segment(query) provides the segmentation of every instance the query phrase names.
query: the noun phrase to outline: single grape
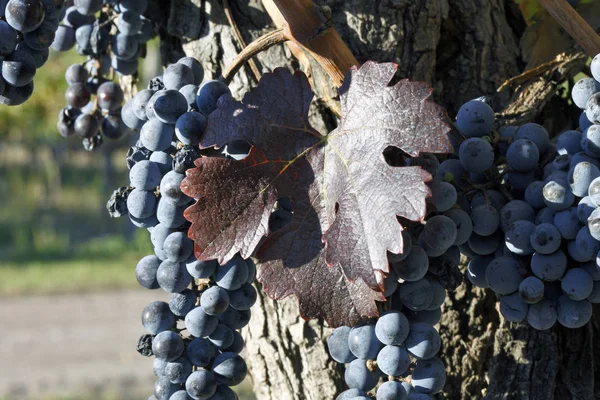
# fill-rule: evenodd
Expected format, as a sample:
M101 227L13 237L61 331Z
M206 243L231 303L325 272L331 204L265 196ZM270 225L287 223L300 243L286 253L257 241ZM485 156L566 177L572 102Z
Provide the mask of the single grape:
M544 201L548 207L558 211L564 210L570 207L575 202L575 198L570 186L563 180L556 179L549 182L544 186L543 191Z
M138 263L135 270L136 279L140 285L148 289L157 289L160 287L157 281L156 274L161 261L160 259L153 255L149 255L142 258Z
M488 288L489 286L485 277L486 272L487 268L490 263L494 258L493 256L479 256L479 255L472 258L469 262L467 270L467 276L470 282L474 285L481 288Z
M155 357L169 361L173 361L180 357L183 353L185 348L182 338L176 333L172 331L164 331L157 334L152 341L152 350ZM165 373L166 375L166 368Z
M441 346L441 340L438 332L432 325L424 323L412 323L410 326L410 332L404 344L409 353L414 357L418 359L428 359L434 357L438 352Z
M362 360L372 359L376 359L379 351L384 345L377 338L375 325L371 324L355 327L349 332L348 341L349 348L353 355Z
M432 194L428 201L435 207L438 212L443 212L448 210L453 207L456 202L457 196L456 190L452 184L444 181L436 180L431 180L428 184Z
M550 142L548 133L544 127L538 124L534 123L526 123L518 128L515 134L515 140L523 139L527 139L531 141L536 145L539 150L540 156L550 149Z
M445 367L442 361L436 357L430 359L417 361L412 374L412 383L416 392L428 394L435 394L442 390L446 381Z
M529 305L524 302L521 297L519 293L514 293L502 296L500 302L500 307L499 305L500 312L505 319L512 322L520 322L524 321L527 316L529 308Z
M327 340L328 353L337 363L349 363L357 358L355 357L350 350L348 340L349 335L352 328L347 326L340 326L334 330ZM407 327L408 325L408 321L406 321Z
M524 194L524 200L528 203L535 209L541 209L546 207L544 200L543 193L543 188L546 182L537 180L530 183L526 188Z
M377 389L376 398L378 400L407 400L408 395L405 389L401 383L397 381L386 381Z
M197 299L196 293L189 289L185 289L180 293L172 293L169 300L169 308L173 314L180 317L184 317L187 313L193 309L196 303Z
M486 279L490 288L496 293L504 295L512 293L517 291L522 280L519 263L513 258L509 257L498 257L489 263L486 269Z
M583 226L579 231L577 235L575 240L577 249L579 252L585 259L590 260L596 257L596 255L600 250L600 242L593 237L588 226Z
M213 362L212 366L212 370L214 374L215 380L219 383L229 386L235 386L242 382L247 373L247 367L245 362L237 353L225 352L218 355Z
M474 137L466 140L460 145L459 152L459 159L463 168L469 172L474 173L483 173L487 170L492 167L494 160L494 153L490 143L480 138Z
M376 386L378 379L378 375L376 371L371 371L367 368L365 360L355 359L346 367L344 379L348 387L358 389L365 391L369 391Z
M591 294L593 287L593 281L590 275L582 268L573 268L568 270L562 279L561 283L561 287L564 293L571 299L577 301L585 299Z
M456 123L459 130L463 135L469 138L472 137L480 137L488 134L493 128L495 118L493 110L487 103L475 100L471 100L463 104L458 111L456 119Z
M162 262L157 271L157 280L162 289L169 293L182 292L191 282L192 278L187 271L185 264L178 262L174 262L167 260Z
M394 310L390 310L382 314L377 321L375 328L375 332L376 336L380 342L386 345L401 345L406 339L409 334L410 328L409 321L403 313Z
M189 342L186 347L185 355L190 362L195 366L200 367L205 367L211 364L213 360L216 355L217 351L213 345L206 339L202 338L196 338Z
M532 141L525 139L520 139L514 141L509 147L506 155L507 161L510 167L517 171L525 172L530 171L536 168L538 163L540 153L536 145Z
M215 394L217 387L217 382L214 374L210 370L200 369L193 372L187 379L185 385L186 390L191 397L195 399L208 399Z
M221 351L228 347L232 345L234 339L233 330L227 326L223 324L218 324L216 328L208 337L208 339L211 343L216 348Z
M600 92L591 95L587 102L585 109L586 115L589 121L596 125L600 124ZM588 128L589 129L592 127Z
M442 255L447 249L453 245L457 234L457 230L453 220L443 215L436 215L428 220L424 228L419 237L419 244L426 252L430 256L436 257Z
M175 317L171 312L167 303L162 301L154 301L144 308L141 318L142 324L146 330L152 334L157 334L170 328L174 325Z
M511 224L516 221L520 220L524 220L533 222L535 218L535 213L532 207L527 203L521 200L512 200L503 207L500 211L500 222L502 230L506 232Z
M473 225L473 232L481 236L488 236L492 234L499 228L500 224L500 219L498 211L493 206L484 204L474 208L471 213L471 217Z
M520 255L528 255L533 254L535 250L532 246L530 238L534 233L537 227L532 222L524 220L516 221L511 224L505 234L505 243L507 247L512 253Z
M589 301L584 299L579 301L570 298L562 294L557 301L557 319L560 324L568 328L574 329L582 327L591 319L592 313L592 305Z
M559 135L556 144L556 150L558 154L567 154L572 156L577 153L583 151L581 147L582 134L578 131L574 130L567 130Z
M473 224L470 216L466 212L461 209L456 208L452 208L444 213L445 216L453 220L455 224L457 232L455 240L453 244L456 245L460 245L466 243L471 235L473 231Z
M194 337L201 338L207 337L214 332L219 322L219 320L217 316L207 314L201 306L198 306L188 312L185 318L185 327Z
M248 278L248 267L244 259L242 259L240 255L236 255L229 261L223 265L216 268L216 272L214 278L218 286L228 290L236 290L241 288Z
M377 366L384 375L397 377L400 376L406 372L410 365L410 357L407 351L404 347L391 345L387 345L380 350L377 356Z
M530 244L535 251L542 254L550 254L559 249L562 239L560 232L552 223L543 223L536 226L530 236Z
M200 303L204 311L205 312L210 315L217 315L221 314L226 311L229 306L230 300L228 291L218 286L212 286L203 292L200 299Z
M555 281L560 279L565 273L567 266L567 258L563 251L559 249L556 252L549 254L534 253L531 260L531 268L533 273L540 279L544 281Z
M536 303L542 299L544 295L544 283L539 279L535 277L531 276L524 279L519 286L519 293L523 301L528 304L532 304Z
M418 311L425 310L430 306L433 301L433 294L431 285L427 279L422 279L414 282L406 282L399 286L399 294L402 302L409 310Z
M423 248L417 245L413 245L407 257L400 261L392 263L391 266L397 277L406 281L416 281L422 279L428 271L429 265L429 258Z
M556 323L557 317L557 311L555 302L545 298L537 303L530 305L527 316L528 323L534 328L540 330L545 330L551 328Z

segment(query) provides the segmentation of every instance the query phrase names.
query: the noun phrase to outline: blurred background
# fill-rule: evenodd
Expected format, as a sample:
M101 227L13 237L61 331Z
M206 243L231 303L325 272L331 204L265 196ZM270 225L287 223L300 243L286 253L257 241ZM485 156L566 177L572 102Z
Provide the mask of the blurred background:
M111 219L106 210L106 203L114 189L127 183L126 151L137 139L137 134L118 141L106 141L97 153L87 153L77 138L63 139L55 128L59 110L65 105L64 94L67 87L63 74L69 65L84 61L74 50L66 53L51 52L49 61L36 73L34 94L24 105L16 107L0 106L0 319L3 332L0 344L0 399L64 400L69 399L147 399L152 393L155 377L152 370L152 360L136 353L137 340L144 332L140 320L142 309L153 300L168 300L168 294L162 290L148 291L137 284L134 273L138 259L152 252L148 231L134 228L127 218ZM162 73L158 41L149 43L147 58L140 60L141 84ZM241 399L252 399L248 383L237 387Z

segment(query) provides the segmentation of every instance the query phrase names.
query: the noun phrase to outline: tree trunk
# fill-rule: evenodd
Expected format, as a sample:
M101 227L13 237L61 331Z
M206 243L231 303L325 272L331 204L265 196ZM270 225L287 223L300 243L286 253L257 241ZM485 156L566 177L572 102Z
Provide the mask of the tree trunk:
M428 81L435 90L435 97L453 116L464 101L483 95L494 95L496 111L500 111L512 101L514 106L524 100L511 98L509 90L495 95L497 89L505 80L522 72L523 66L519 44L525 25L513 0L418 0L380 0L374 1L332 0L326 3L331 8L335 26L358 60L393 61L400 65L399 76ZM600 378L594 360L600 351L600 345L594 345L598 332L598 311L593 322L578 330L556 328L543 332L521 325L505 323L498 313L494 293L473 288L467 281L447 297L439 330L443 341L442 357L447 367L448 381L440 399L511 399L534 400L592 399L600 395L593 382ZM332 399L343 389L342 368L327 357L325 340L331 330L320 321L303 321L299 316L295 297L276 302L262 295L253 309L253 316L245 335L247 342L247 359L257 398L261 400L298 399ZM169 17L163 36L173 35L163 45L164 54L173 60L182 50L202 61L209 77L216 78L241 50L219 0L170 0ZM258 0L230 1L233 15L244 39L247 43L275 27ZM309 63L319 100L313 108L312 122L318 130L331 129L335 119L325 106L332 88L322 84L322 73L314 63ZM298 62L287 47L280 44L257 56L262 73L281 66L290 68L307 67L306 63ZM234 96L239 97L257 82L245 66L237 74L231 85ZM538 113L548 101L538 100ZM182 44L174 36L184 36Z

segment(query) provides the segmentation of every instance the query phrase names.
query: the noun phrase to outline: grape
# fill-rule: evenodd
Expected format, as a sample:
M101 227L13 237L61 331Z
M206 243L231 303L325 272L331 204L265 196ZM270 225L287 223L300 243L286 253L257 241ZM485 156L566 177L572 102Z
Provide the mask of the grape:
M395 377L400 376L406 372L410 365L410 358L407 350L400 346L388 345L380 350L377 356L377 365L381 372L382 372L386 375Z
M404 314L398 311L391 310L382 314L377 321L375 328L375 333L378 340L385 345L401 345L406 339L409 334L410 328L408 320Z
M424 278L430 283L433 296L432 301L426 310L435 310L439 308L444 302L446 298L446 292L445 288L435 276L436 275L429 275ZM453 265L458 266L458 262Z
M582 109L586 109L586 104L589 98L594 94L600 91L600 85L597 81L592 78L584 78L577 81L574 85L572 89L571 95L572 99L576 106Z
M595 281L600 280L600 266L597 262L597 258L596 260L588 262L580 266L583 269L590 274L591 278Z
M598 281L594 281L593 289L591 294L588 296L587 300L591 303L596 304L600 303L600 282Z
M174 325L175 318L169 308L169 306L166 302L160 301L154 301L144 308L141 319L145 329L152 334L157 334L170 328Z
M226 348L225 351L230 352L238 353L238 354L243 350L244 346L244 341L240 333L234 330L233 331L233 335L234 337L232 345Z
M537 146L540 156L550 149L550 142L548 133L544 127L538 124L534 123L526 123L518 128L515 134L515 140L523 139L527 139L533 142Z
M437 174L435 175L435 179L437 179L448 182L454 182L460 186L463 182L464 184L463 177L466 173L466 172L462 166L460 160L456 159L448 159L440 163Z
M174 126L162 122L157 119L151 119L145 122L141 128L140 133L140 138L143 146L152 151L165 151L170 147L172 138L174 133Z
M233 334L233 330L227 326L222 324L218 324L215 330L208 337L208 338L212 345L219 350L223 350L228 347L232 344L234 339Z
M414 311L419 311L427 309L431 304L433 300L433 294L431 290L431 285L427 279L423 279L413 282L406 282L399 286L400 299L407 308Z
M562 237L569 240L575 239L580 229L581 225L577 216L577 207L571 207L571 208L556 213L554 220L554 224L560 232Z
M158 219L160 223L170 228L179 228L185 223L185 219L183 213L185 209L185 206L181 207L176 206L176 205L168 200L163 196L159 201L158 206L156 210L156 214Z
M430 189L432 194L428 201L433 204L437 211L442 212L446 211L453 207L456 202L457 198L457 194L456 190L453 185L447 182L437 180L433 180L427 184Z
M512 293L517 291L522 280L519 268L519 263L514 259L510 257L498 257L489 263L486 269L486 279L490 288L495 292L503 295Z
M36 66L33 57L27 52L22 49L17 49L7 56L4 59L2 63L2 76L6 82L10 85L17 87L25 86L33 80L36 72Z
M229 326L232 329L240 329L247 325L251 317L251 310L236 310L230 307L226 311L219 316L219 321L225 325Z
M192 399L188 394L186 390L178 390L169 397L168 400L192 400ZM153 399L148 399L151 400L155 400Z
M200 338L195 338L188 344L186 348L185 355L190 361L194 366L201 367L205 367L211 364L213 360L216 355L217 351L213 345L206 339Z
M441 360L436 357L425 360L418 360L412 374L412 383L416 392L428 394L434 394L442 390L446 381L445 367Z
M341 363L349 363L356 358L350 350L348 343L348 339L350 332L352 328L345 326L340 326L334 330L327 340L328 353L336 362ZM406 321L407 327L408 325L408 321Z
M466 212L460 209L454 208L447 211L443 214L454 221L457 231L456 238L453 244L456 245L460 245L466 243L471 235L473 231L473 226L471 218Z
M201 296L200 303L205 313L211 315L217 315L221 314L226 311L229 306L230 300L228 292L224 289L218 286L212 286L203 292Z
M587 227L590 235L597 241L600 239L600 208L597 208L589 215L587 223ZM587 242L593 244L588 237ZM594 246L589 246L592 247Z
M181 115L187 112L188 105L184 96L177 90L167 90L161 93L163 94L155 99L153 108L154 114L158 120L166 124L175 124Z
M575 329L583 326L591 319L592 311L592 304L587 300L576 301L562 294L557 301L557 319L560 324L568 328Z
M439 333L437 331L432 325L424 323L412 323L410 326L410 332L405 342L406 348L410 354L418 359L428 359L434 357L439 351L441 344Z
M553 224L554 222L555 216L557 212L549 207L545 207L540 210L536 215L534 223L537 225L544 223L549 223Z
M354 388L366 391L370 390L376 386L378 378L377 372L371 371L367 368L365 360L357 359L349 363L346 369L344 378L346 383L349 388Z
M130 215L134 216L133 217L141 219L150 217L154 212L156 204L156 196L151 192L138 189L134 189L129 195L127 199L127 207Z
M153 370L156 376L159 377L164 377L165 375L165 369L168 362L165 360L157 358L156 357L153 361Z
M494 160L494 153L490 143L480 138L474 138L470 138L466 140L460 145L459 152L459 157L462 167L469 172L474 173L483 173L487 170L492 167Z
M579 231L576 237L576 247L579 252L585 259L590 260L594 258L600 249L600 242L591 235L590 230L587 226L583 226Z
M190 198L183 194L180 187L181 183L185 177L185 175L174 171L169 171L162 179L160 185L160 191L163 198L175 204L180 206L189 203Z
M556 144L556 150L558 154L564 154L573 155L579 152L583 151L580 143L582 139L582 135L581 132L574 130L567 130L559 135Z
M600 176L600 169L591 163L585 162L581 162L577 164L569 172L568 178L572 193L579 197L585 197L588 193L588 189L593 180Z
M6 3L5 14L6 22L14 29L23 33L32 32L40 26L44 20L45 12L42 2L39 0L33 0L29 1L23 0L9 0L7 4Z
M191 277L187 271L185 264L178 262L174 262L167 260L162 262L157 271L157 280L162 289L169 293L182 292L191 282Z
M533 304L529 306L529 310L527 316L527 320L530 325L534 328L540 330L545 330L551 328L555 323L557 319L557 311L556 306L554 302L545 298L537 303Z
M138 131L145 125L143 120L139 119L134 113L132 109L132 101L127 101L121 110L121 117L125 125L131 129Z
M507 139L510 141L500 141L498 144L498 150L502 156L506 156L507 151L510 144L514 140L514 136L518 127L518 126L506 125L501 127L498 131L501 139Z
M74 0L74 4L78 12L84 15L92 15L98 12L101 8L103 4L103 0Z
M512 253L520 255L529 255L534 253L534 249L532 246L530 238L534 233L537 227L532 222L524 220L516 221L511 224L505 234L505 243L507 247Z
M471 217L473 224L473 232L479 235L484 236L488 236L494 233L498 228L500 224L500 218L497 210L493 206L484 204L478 206L473 209L471 213Z
M557 155L554 159L551 164L550 163L551 167L554 171L560 170L561 171L565 171L569 169L570 165L570 161L571 157L567 154L562 154L564 155Z
M169 361L173 361L182 355L185 347L182 338L176 333L172 331L164 331L159 333L158 333L152 342L152 350L154 355L158 358ZM165 367L165 374L167 372Z
M421 246L413 245L406 259L391 264L393 270L397 276L397 277L406 281L416 281L422 279L428 271L429 265L429 259L425 251Z
M365 394L365 392L359 389L353 388L354 389L349 389L343 392L338 396L337 396L335 400L352 400L358 397L366 395Z
M77 117L81 112L77 109L70 107L63 107L59 112L58 120L57 125L57 129L62 137L69 137L75 135L74 124Z
M218 355L215 359L212 366L215 379L218 383L224 384L230 386L234 386L242 382L247 373L247 369L246 364L242 358L236 353L225 352Z
M192 240L188 238L186 233L182 232L174 232L169 235L165 240L163 246L163 250L168 260L175 262L183 262L189 258L193 251L193 244Z
M109 81L103 83L98 87L97 94L98 104L102 109L107 110L114 111L120 108L124 99L124 94L120 86L113 82Z
M585 110L588 120L595 124L600 124L600 93L595 93L589 98L586 104ZM589 129L592 127L588 128Z
M568 208L573 204L575 197L566 181L557 179L549 182L544 186L543 191L544 201L548 207L558 211L564 210Z
M512 322L520 322L524 321L527 316L529 308L529 305L524 302L521 297L519 293L512 293L514 294L506 295L502 296L500 302L500 312L505 319Z
M465 137L480 137L489 133L493 128L495 117L494 112L490 106L483 102L475 100L471 100L471 101L464 103L460 108L457 114L456 123L459 130Z
M226 84L217 80L210 80L201 85L198 91L196 99L196 104L199 111L207 117L213 111L217 109L217 100L223 95L230 94L230 90Z
M155 382L154 389L154 396L156 400L169 400L174 393L179 390L179 385L174 384L169 381L167 377L161 377Z
M177 64L182 64L188 67L193 73L194 78L193 85L200 85L203 79L204 75L204 69L199 61L192 57L185 57L178 60Z
M186 263L186 267L191 276L197 279L207 279L213 274L216 269L218 265L216 260L201 261L197 260L193 255Z
M193 372L187 379L185 385L186 390L191 397L204 400L208 399L215 394L217 387L217 382L213 373L213 372L204 369L200 369Z
M583 254L577 245L576 240L572 240L572 241L567 242L567 248L569 256L574 260L581 263L585 262L590 261L594 258L593 257L585 256L587 255Z
M191 68L183 63L179 62L170 65L165 71L163 75L163 81L166 89L169 90L177 90L177 91L186 85L195 83L195 77L193 72Z
M543 223L536 226L530 237L530 244L536 252L543 254L550 254L559 249L562 239L560 232L552 223Z
M199 86L192 84L188 84L181 88L179 91L185 98L188 105L188 107L187 111L197 111L196 102L196 94L199 88Z
M196 303L197 299L197 295L192 290L186 289L179 293L172 293L169 300L169 308L173 314L180 317L184 317L187 313L193 309Z
M562 279L561 283L561 287L564 293L571 299L576 301L585 299L591 294L593 287L593 281L590 275L582 268L573 268L568 270Z
M488 204L493 206L499 213L506 203L502 194L495 190L485 190L476 193L473 197L471 201L470 208L473 209L479 206L484 204Z
M219 320L217 316L207 314L201 306L198 306L188 312L185 318L185 327L192 335L198 338L205 338L214 332L219 322Z
M249 283L244 283L244 285L239 289L230 292L230 306L237 310L249 310L255 303L257 299L257 293L255 288Z
M161 261L160 259L153 255L149 255L142 258L138 263L136 267L135 273L138 283L142 286L148 289L157 289L160 287L157 281L156 276L157 271Z
M493 256L474 256L469 262L467 270L467 275L471 283L476 286L482 288L488 288L489 286L485 277L486 271L488 266L490 262L494 259Z
M533 222L535 218L535 213L533 209L530 205L525 202L521 200L513 200L506 204L500 211L500 221L501 227L503 231L507 231L510 225L514 222L520 220L524 220Z
M506 182L510 183L510 184L514 190L520 192L524 192L529 185L535 181L535 173L532 169L532 171L524 172L511 171L506 174Z
M384 345L377 338L375 325L369 324L366 325L355 327L349 332L348 341L349 348L353 355L362 360L372 359L376 359L379 351Z
M201 134L205 131L207 124L206 118L203 114L193 111L182 114L177 120L175 126L175 133L179 141L187 145L196 145L199 143Z
M506 156L508 163L514 170L524 172L530 171L536 168L539 160L539 151L536 145L532 141L525 139L520 139L513 142L508 148Z
M544 283L539 279L535 277L526 277L521 283L519 287L519 293L523 301L528 304L532 304L536 303L542 299L544 295Z
M129 177L132 187L142 190L153 190L160 184L161 174L157 165L147 160L142 160L134 165L129 172Z
M567 266L567 258L563 251L559 249L555 253L547 254L534 253L531 260L531 268L533 273L539 278L545 281L555 281L560 279L565 273Z
M34 89L34 85L33 80L27 84L20 87L16 87L6 83L5 89L0 96L0 104L11 106L16 106L22 104L29 99Z
M119 14L116 21L116 25L119 32L123 35L129 36L134 35L141 29L142 25L142 21L140 17L140 13L125 10Z
M161 175L161 180L163 175L170 171L172 167L172 162L173 160L170 154L166 152L153 152L149 159L153 164L157 166Z
M424 228L419 237L419 244L426 252L430 256L436 257L442 255L449 247L453 245L456 238L457 232L456 226L450 218L442 215L436 215L428 220Z
M394 381L386 381L377 389L376 398L378 400L407 400L408 395L406 391L400 382Z
M247 282L248 276L248 268L246 262L238 255L233 258L222 266L216 268L215 279L218 286L228 290L235 290L240 289L245 282Z
M475 255L487 255L492 254L503 244L504 240L504 236L500 229L489 236L481 236L473 233L468 242L469 247Z
M580 222L584 224L588 223L588 219L592 214L596 207L591 196L587 196L582 198L577 206L577 216ZM600 180L594 180L597 181L600 183Z
M546 182L537 180L539 181L534 181L529 184L526 188L524 194L524 198L526 202L530 204L533 208L537 209L541 209L545 207L545 204L543 196L543 188Z
M596 125L592 125L587 129L583 133L583 137L581 140L581 146L584 152L589 155L593 157L600 157L600 126Z

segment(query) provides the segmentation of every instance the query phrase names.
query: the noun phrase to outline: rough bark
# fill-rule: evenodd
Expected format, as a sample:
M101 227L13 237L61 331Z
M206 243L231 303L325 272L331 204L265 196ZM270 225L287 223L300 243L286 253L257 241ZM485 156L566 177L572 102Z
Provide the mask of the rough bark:
M336 28L359 60L393 61L400 65L399 76L428 81L434 87L436 99L453 115L463 102L482 95L494 95L495 108L500 111L509 105L518 109L520 99L511 97L511 90L495 94L496 89L506 80L522 72L524 64L520 57L519 40L525 26L512 0L418 0L380 0L374 1L332 0L325 3L331 7ZM493 293L476 289L466 282L447 298L440 327L443 343L442 357L447 366L448 379L445 391L438 397L450 399L592 399L600 394L594 383L600 377L594 361L600 350L600 346L594 346L598 328L597 318L585 327L575 330L556 328L544 333L521 325L508 324L499 317ZM248 355L247 359L258 399L333 399L341 389L341 368L328 359L324 341L330 331L319 321L303 321L299 317L295 298L274 302L263 295L253 310L253 317L246 333ZM217 77L240 49L224 15L221 1L171 0L169 21L164 35L183 36L183 50L202 61L209 77ZM264 72L279 66L308 68L320 99L313 108L312 122L317 129L324 130L332 127L336 120L325 106L331 100L333 91L320 70L310 59L297 61L286 46L276 46L258 56L259 68ZM230 1L233 13L247 43L274 27L258 0ZM247 68L242 68L230 86L238 98L257 82ZM536 110L523 106L531 120L553 104L547 99L535 103ZM181 44L172 36L162 49L169 58L179 53ZM553 88L543 87L544 94Z

